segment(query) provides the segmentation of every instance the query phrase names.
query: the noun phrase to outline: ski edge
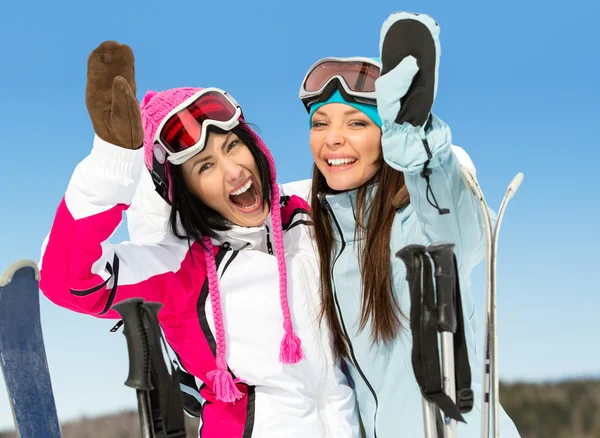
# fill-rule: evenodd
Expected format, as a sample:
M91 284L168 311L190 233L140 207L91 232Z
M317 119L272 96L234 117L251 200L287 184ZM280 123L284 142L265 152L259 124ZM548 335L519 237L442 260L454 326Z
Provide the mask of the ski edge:
M15 431L17 438L21 438L19 427L19 423L18 423L14 404L14 400L7 388L7 396L11 410ZM6 384L6 377L4 367L0 362L0 375L3 378L2 383Z
M493 236L494 231L489 213L489 209L482 190L475 176L465 167L461 165L461 175L466 186L477 200L479 212L481 216L483 231L485 235L486 254L485 267L485 291L484 310L483 314L484 322L483 326L484 330L483 340L482 363L483 370L482 392L483 398L481 408L481 437L489 438L490 429L490 420L492 389L492 337L493 331L491 326L492 322L492 286Z

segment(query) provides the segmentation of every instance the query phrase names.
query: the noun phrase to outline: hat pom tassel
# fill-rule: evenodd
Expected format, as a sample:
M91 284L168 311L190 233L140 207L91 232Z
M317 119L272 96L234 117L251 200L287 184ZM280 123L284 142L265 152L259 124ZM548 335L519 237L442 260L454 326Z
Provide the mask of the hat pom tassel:
M281 343L280 350L280 361L285 364L292 364L296 363L300 361L304 358L302 350L301 341L299 337L292 331L286 331Z
M231 374L226 369L216 369L207 373L207 377L212 381L212 386L216 399L228 403L235 402L243 397L243 393L238 390L233 379Z

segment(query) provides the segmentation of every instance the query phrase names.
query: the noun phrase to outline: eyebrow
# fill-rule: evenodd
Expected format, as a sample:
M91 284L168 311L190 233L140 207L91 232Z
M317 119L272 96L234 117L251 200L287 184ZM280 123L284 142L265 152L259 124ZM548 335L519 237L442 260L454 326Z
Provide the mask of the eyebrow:
M363 112L355 108L351 108L347 110L344 113L345 116L350 115L357 113L359 113Z
M361 112L363 112L355 108L351 107L351 108L345 111L344 111L343 115L346 116ZM323 116L327 116L327 113L323 110L320 109L316 110L314 114L317 114Z
M231 131L229 131L229 132L226 136L222 144L221 145L221 150L225 149L226 145L228 145L230 137L235 134Z
M204 157L196 159L192 167L193 170L197 165L202 163L212 158L212 155L208 155ZM234 133L231 130L226 136L220 147L222 151L225 148L228 143L230 138Z

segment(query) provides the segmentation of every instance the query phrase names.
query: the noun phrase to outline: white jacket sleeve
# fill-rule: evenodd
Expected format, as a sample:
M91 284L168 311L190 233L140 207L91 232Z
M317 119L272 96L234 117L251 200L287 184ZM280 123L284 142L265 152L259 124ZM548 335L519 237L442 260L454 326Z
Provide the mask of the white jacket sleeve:
M143 164L142 151L119 148L96 137L92 151L75 169L63 199L57 209L51 230L43 245L40 266L40 289L53 302L69 309L101 317L118 318L118 314L111 310L112 305L124 299L138 297L153 301L164 302L166 290L189 290L192 285L183 277L181 268L188 254L188 248L176 239L165 239L157 243L138 245L127 242L115 244L108 241L122 221L123 211L127 210L135 192Z

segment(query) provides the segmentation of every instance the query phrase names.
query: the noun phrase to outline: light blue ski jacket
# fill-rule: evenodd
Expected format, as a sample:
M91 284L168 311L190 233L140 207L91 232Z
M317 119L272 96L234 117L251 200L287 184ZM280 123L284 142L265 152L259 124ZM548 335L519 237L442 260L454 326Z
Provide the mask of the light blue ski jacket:
M358 331L361 307L361 280L355 240L355 221L356 191L328 194L323 202L330 211L336 242L332 266L332 284L339 317L351 343L349 371L354 382L360 411L367 438L418 438L424 436L422 397L413 371L411 359L412 338L409 326L410 298L405 266L394 254L408 244L427 245L442 241L454 242L459 270L466 338L472 375L472 388L474 392L474 406L470 413L463 415L467 423L458 423L457 438L480 438L482 395L482 353L477 351L475 343L475 308L470 287L470 272L485 256L485 240L475 198L468 190L461 176L460 164L452 149L450 129L443 121L432 115L432 126L426 135L422 129L407 125L387 124L384 120L382 144L385 161L394 168L404 173L407 187L410 194L410 204L398 211L394 220L390 245L393 287L402 311L407 318L403 322L404 328L393 343L371 345L369 324L363 332ZM419 175L428 156L422 140L424 136L427 141L432 155L429 162L431 187L440 208L450 208L450 214L441 215L427 200L425 179ZM500 431L503 438L519 437L518 430L502 409ZM377 220L371 220L370 226L377 224ZM371 195L378 189L373 186Z

